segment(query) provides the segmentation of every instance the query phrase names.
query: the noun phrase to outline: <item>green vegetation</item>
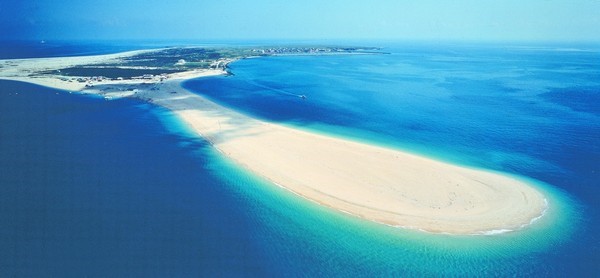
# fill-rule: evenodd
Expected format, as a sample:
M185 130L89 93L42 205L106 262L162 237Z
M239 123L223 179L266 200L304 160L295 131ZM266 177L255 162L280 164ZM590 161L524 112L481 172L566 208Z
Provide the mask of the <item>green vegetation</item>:
M180 72L185 70L169 69L147 69L108 67L72 67L70 68L64 68L59 71L45 72L46 73L59 74L59 75L79 77L86 77L101 76L107 78L116 78L120 77L125 78L130 78L147 75L149 74L154 75L167 74Z

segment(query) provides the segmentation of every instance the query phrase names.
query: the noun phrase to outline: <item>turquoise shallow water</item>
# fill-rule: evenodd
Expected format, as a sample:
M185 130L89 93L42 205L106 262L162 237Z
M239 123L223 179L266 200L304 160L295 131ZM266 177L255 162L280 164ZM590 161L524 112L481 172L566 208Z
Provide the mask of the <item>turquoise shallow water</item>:
M293 126L427 154L447 161L529 177L548 196L550 209L542 219L523 231L490 236L435 235L374 224L318 206L246 172L218 154L165 110L133 100L108 101L12 82L0 82L0 186L0 267L0 275L11 276L189 276L221 274L225 276L385 276L398 275L509 276L590 275L598 271L598 210L597 205L598 117L598 70L590 62L599 52L566 52L478 47L396 46L388 56L282 57L242 60L231 65L235 76L189 81L186 86L223 104L255 116ZM306 102L294 95L306 94Z

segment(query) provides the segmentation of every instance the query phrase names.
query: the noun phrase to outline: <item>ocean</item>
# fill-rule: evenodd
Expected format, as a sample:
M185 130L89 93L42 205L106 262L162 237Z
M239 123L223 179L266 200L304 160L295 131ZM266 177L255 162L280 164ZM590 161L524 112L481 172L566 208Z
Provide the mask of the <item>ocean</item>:
M300 198L238 167L193 133L169 111L135 99L107 100L17 82L0 81L0 256L0 276L99 276L266 276L590 276L600 271L600 211L599 202L600 160L600 47L591 45L391 43L362 42L370 46L385 46L380 55L282 56L239 60L229 66L233 75L188 80L183 86L220 104L261 119L306 130L399 149L466 166L502 172L528 179L549 197L550 209L544 217L522 231L483 236L459 236L427 233L384 226L348 216ZM74 47L48 50L38 44L3 57L7 58L79 55L83 52L104 53L135 49L134 41L124 45L105 43Z

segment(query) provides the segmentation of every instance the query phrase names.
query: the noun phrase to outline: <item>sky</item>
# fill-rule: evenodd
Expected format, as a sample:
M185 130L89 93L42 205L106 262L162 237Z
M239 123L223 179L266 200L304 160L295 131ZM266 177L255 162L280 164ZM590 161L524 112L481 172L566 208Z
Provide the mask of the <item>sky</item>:
M365 0L361 1L345 0L306 0L302 1L284 0L254 0L250 1L234 0L103 0L0 0L0 39L28 39L41 40L64 39L153 39L234 40L300 40L304 39L327 40L352 39L510 41L587 41L600 42L600 0L447 0Z

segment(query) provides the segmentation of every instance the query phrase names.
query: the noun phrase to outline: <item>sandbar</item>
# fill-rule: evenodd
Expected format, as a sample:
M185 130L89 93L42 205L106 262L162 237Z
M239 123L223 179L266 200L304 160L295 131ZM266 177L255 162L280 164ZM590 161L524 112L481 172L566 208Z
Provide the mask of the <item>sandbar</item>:
M76 65L95 63L132 55L140 52L129 52L119 54L79 57L8 60L0 60L0 79L17 80L75 92L99 94L107 98L122 97L136 97L170 109L194 131L211 143L217 150L240 166L269 181L298 195L327 207L368 220L393 226L435 233L462 234L494 234L500 231L511 231L521 229L542 216L548 206L546 198L537 188L522 180L506 174L455 165L402 151L314 133L256 119L225 107L187 90L180 85L183 81L198 77L225 74L223 70L199 70L170 74L166 80L146 80L142 81L136 80L108 80L95 83L93 88L87 88L84 84L64 81L57 76L31 74ZM134 91L124 91L123 87L138 86Z

